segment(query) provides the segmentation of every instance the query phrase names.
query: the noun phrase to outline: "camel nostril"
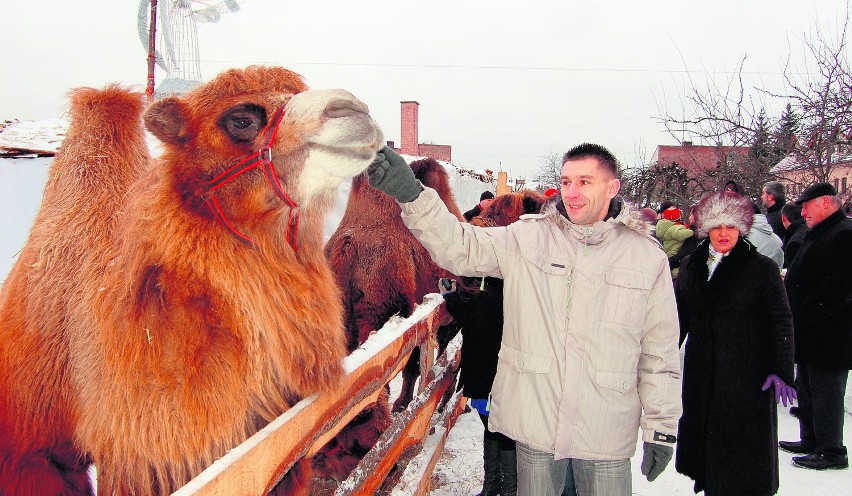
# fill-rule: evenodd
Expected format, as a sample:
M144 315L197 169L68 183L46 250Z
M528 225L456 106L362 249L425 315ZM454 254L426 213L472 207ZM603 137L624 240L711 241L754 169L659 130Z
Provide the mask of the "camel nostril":
M360 105L353 101L349 100L339 99L331 102L327 105L323 115L329 118L336 118L347 117L362 113L368 112L363 104Z

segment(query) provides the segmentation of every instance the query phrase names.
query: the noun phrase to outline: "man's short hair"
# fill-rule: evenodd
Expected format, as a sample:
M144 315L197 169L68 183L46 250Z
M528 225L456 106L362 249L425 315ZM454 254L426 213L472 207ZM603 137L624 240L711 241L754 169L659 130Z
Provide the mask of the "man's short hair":
M785 194L785 187L781 182L777 181L770 181L764 184L763 188L767 194L771 194L776 202L780 203L784 203L786 201Z
M564 154L562 162L563 166L567 162L573 160L578 160L588 158L595 158L607 170L611 173L614 178L619 178L619 165L617 160L613 154L607 149L600 145L588 143L584 143L574 147Z
M802 212L802 206L794 203L786 203L781 209L781 215L787 218L788 222L793 222L802 219L801 210Z
M486 199L492 199L494 198L494 194L490 191L485 190L480 196L480 201L482 201Z

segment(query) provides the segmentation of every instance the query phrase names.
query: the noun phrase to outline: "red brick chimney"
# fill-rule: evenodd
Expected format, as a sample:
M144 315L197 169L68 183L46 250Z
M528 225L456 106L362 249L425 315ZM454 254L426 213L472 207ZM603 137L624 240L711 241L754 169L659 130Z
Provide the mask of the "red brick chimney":
M400 148L400 153L414 156L418 156L418 142L419 138L418 131L418 113L419 103L415 101L401 101L401 125Z

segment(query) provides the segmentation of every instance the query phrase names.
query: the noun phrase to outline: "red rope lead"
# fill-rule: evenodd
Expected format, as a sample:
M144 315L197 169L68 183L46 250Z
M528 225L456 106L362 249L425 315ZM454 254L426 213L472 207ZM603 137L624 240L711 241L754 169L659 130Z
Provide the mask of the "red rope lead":
M253 240L235 228L225 215L219 203L213 195L216 190L246 172L254 169L261 165L267 182L278 197L283 202L290 208L288 220L287 239L292 249L296 251L296 238L300 214L298 205L288 196L281 185L275 172L271 154L271 145L277 133L278 128L285 114L284 107L280 107L275 113L267 129L262 148L227 169L208 182L209 192L202 197L216 217L231 233L241 241L249 245L254 246Z

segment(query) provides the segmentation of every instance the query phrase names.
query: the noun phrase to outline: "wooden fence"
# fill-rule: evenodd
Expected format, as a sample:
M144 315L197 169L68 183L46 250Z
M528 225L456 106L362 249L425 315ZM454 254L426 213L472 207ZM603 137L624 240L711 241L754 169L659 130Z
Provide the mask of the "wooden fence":
M402 370L415 346L421 346L420 385L416 395L405 411L393 415L392 423L375 445L337 490L335 496L372 494L383 482L403 453L418 452L409 463L414 469L405 471L396 485L417 488L409 494L423 495L428 491L432 470L439 458L448 434L466 404L460 393L452 394L460 358L461 334L457 336L435 360L437 328L451 322L440 295L428 295L408 319L395 318L370 337L366 343L344 360L346 379L332 392L306 398L214 463L186 485L174 493L175 496L265 495L298 460L315 454L366 406L375 402L382 389Z

